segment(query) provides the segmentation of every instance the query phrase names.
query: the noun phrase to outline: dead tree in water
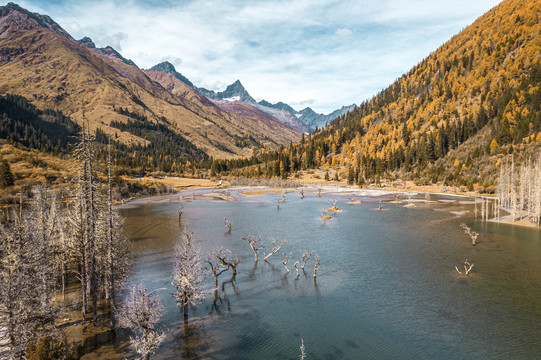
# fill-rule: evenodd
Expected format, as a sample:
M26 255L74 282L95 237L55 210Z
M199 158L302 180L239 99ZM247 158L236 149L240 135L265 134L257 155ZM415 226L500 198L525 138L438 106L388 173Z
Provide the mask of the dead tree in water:
M181 223L181 217L183 213L184 206L182 204L179 208L178 212L179 228L182 228Z
M301 351L300 360L305 360L306 356L305 352L305 348L303 338L301 338L301 344L300 349Z
M202 264L200 252L199 248L193 243L193 235L186 231L182 234L181 243L176 249L174 271L172 284L176 287L177 291L175 297L184 314L184 320L187 321L188 317L188 305L194 306L201 302L206 292L205 285L207 274Z
M302 257L301 261L303 262L301 269L304 270L306 263L311 257L313 252L313 250L309 252L307 250L303 250L302 253Z
M257 247L257 243L261 241L261 237L259 237L256 239L253 235L249 235L251 236L240 238L243 240L247 242L251 247L254 253L255 260L257 263L258 259L258 251L259 251L265 247L262 245L262 243L260 247Z
M332 209L330 210L336 212L338 209L336 205L337 201L337 199L332 199L334 200L329 200L328 203L333 206L329 209Z
M313 272L314 279L317 275L317 271L319 270L320 266L320 261L319 256L320 255L316 254L316 262L314 266L314 274Z
M279 239L271 238L272 240L272 244L273 248L272 249L264 258L265 261L271 256L280 250L283 246L287 244L287 240L283 240L281 244L277 246L276 243L278 240Z
M290 270L287 265L289 260L289 256L290 257L292 253L290 252L289 254L285 253L283 255L285 259L285 260L286 261L282 260L282 263L285 268L288 274L290 271Z
M297 276L297 280L299 276L299 270L297 266L301 261L302 260L298 260L294 263L294 267L296 271Z
M120 320L122 327L131 329L134 333L134 336L129 338L131 342L135 347L137 353L141 354L142 359L149 359L150 354L154 352L165 339L165 333L158 333L155 328L159 321L162 315L163 307L160 303L158 296L154 295L154 292L147 292L147 289L140 287L136 288L134 287L122 313L121 312Z
M229 266L225 265L218 257L219 253L217 253L209 252L208 257L206 261L209 266L208 271L209 269L212 273L214 277L214 290L216 293L218 286L218 277L224 272L229 270ZM221 249L219 252L223 251Z
M323 223L326 224L326 221L331 219L332 217L327 213L326 209L323 209L319 212L321 212L321 216L320 219L323 220Z
M277 205L275 206L277 206L277 210L281 209L280 208L280 204L281 200L282 199L278 198L275 200L277 201Z
M228 229L228 233L231 233L231 228L232 226L231 221L226 218L224 218L224 224Z
M233 278L237 273L236 268L237 266L240 262L240 260L236 254L234 255L234 259L230 250L228 249L224 250L220 249L215 255L218 260L225 266L227 266L231 268L233 272Z
M475 264L470 264L466 258L466 260L463 265L464 267L464 272L461 272L456 265L455 268L459 275L469 275L469 274L472 269L474 265Z
M300 190L301 198L302 199L303 199L305 195L304 194L304 190L302 189Z
M460 226L465 230L465 233L469 235L472 241L472 245L475 246L477 243L477 238L479 234L478 233L473 231L464 223L463 222Z

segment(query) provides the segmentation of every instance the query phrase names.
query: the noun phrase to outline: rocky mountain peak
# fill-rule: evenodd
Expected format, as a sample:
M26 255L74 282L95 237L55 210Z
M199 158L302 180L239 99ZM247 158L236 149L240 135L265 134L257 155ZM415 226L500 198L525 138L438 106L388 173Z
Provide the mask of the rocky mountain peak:
M40 27L49 29L69 39L73 39L69 33L65 31L62 27L50 18L49 16L31 12L10 1L6 6L0 6L0 22L5 27L1 31L3 34L6 30L5 25L10 23L4 20L11 17L12 23L9 25L15 25L18 30L22 24L24 29ZM34 24L24 22L30 20L34 22Z
M236 80L233 84L229 85L223 92L219 93L219 97L223 99L233 98L237 98L241 101L251 104L255 104L257 102L250 95L239 80Z
M181 81L189 86L194 87L193 83L175 69L174 65L167 61L164 61L154 66L149 70L152 70L170 74L174 76Z
M94 49L96 48L95 44L90 38L86 36L79 40L78 39L78 43L87 47L88 48Z

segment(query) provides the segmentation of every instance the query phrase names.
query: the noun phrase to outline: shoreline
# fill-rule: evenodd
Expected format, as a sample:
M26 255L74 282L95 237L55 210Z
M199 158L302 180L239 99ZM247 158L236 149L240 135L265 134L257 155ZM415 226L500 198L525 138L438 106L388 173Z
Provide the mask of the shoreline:
M232 201L238 200L230 192L236 192L236 194L246 198L255 198L268 194L285 194L303 191L329 196L335 195L339 196L364 197L404 196L411 197L422 194L440 196L452 197L464 199L468 199L473 204L481 199L493 200L497 196L489 194L481 194L470 192L460 192L449 189L428 188L424 187L417 188L379 187L361 187L338 184L327 184L299 183L299 187L273 187L261 185L230 185L228 181L203 179L179 178L169 178L163 179L147 178L147 181L178 182L175 188L178 192L168 194L133 198L118 206L123 208L151 202L170 201L192 201L199 200ZM510 214L487 220L489 222L533 228L541 228L536 224L528 219L511 220ZM410 200L414 202L419 202L419 198ZM132 181L141 181L136 178Z

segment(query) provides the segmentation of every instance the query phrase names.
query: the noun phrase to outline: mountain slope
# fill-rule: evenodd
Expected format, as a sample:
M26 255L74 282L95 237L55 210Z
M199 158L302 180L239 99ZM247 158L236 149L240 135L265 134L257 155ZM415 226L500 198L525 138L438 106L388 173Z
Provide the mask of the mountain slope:
M539 148L541 137L541 91L541 27L540 23L541 5L539 1L505 0L450 40L388 88L350 113L340 118L310 141L314 146L323 150L324 160L314 159L313 166L348 164L358 176L356 180L374 179L385 174L398 171L419 179L424 178L433 182L462 185L472 188L475 183L485 188L496 181L496 169L505 155L515 150L515 155L528 154Z
M513 156L516 161L526 160L541 149L541 2L532 0L504 0L438 49L389 87L302 142L280 152L267 155L267 159L277 160L263 171L270 176L287 176L289 172L314 168L335 169L340 178L348 177L348 183L378 182L381 178L411 180L424 184L432 183L457 186L472 190L493 191L499 172L499 166Z
M265 100L257 102L250 95L238 79L223 91L219 92L195 87L197 91L209 99L217 101L217 105L226 104L220 100L242 102L247 105L250 105L278 119L284 123L301 131L305 132L309 132L313 131L317 128L321 128L327 125L331 121L355 108L355 104L349 106L345 106L327 115L317 113L308 107L298 112L288 104L281 102L273 104ZM182 78L177 76L180 80L184 81ZM168 64L168 68L173 65Z
M202 117L209 116L220 118L228 122L233 126L238 127L239 131L243 131L245 135L244 139L238 137L236 140L237 145L243 146L254 146L259 147L264 146L272 148L279 144L285 144L300 138L300 132L294 128L286 126L276 119L244 103L223 101L227 104L222 104L217 100L212 101L208 99L189 86L172 74L151 70L144 70L145 74L151 79L160 84L172 94L176 96L186 108Z
M171 129L195 144L211 156L220 157L250 156L253 150L244 146L244 142L274 146L299 139L301 133L290 129L277 122L279 138L273 138L273 134L266 134L260 129L244 128L243 119L216 111L205 113L206 108L195 113L189 99L171 93L136 67L125 63L116 57L105 56L78 43L49 17L31 13L11 3L0 8L0 94L22 94L40 109L55 108L80 123L86 118L92 130L100 128L105 131L112 121L128 121L130 117L118 112L120 108L145 116L151 122L165 121ZM146 144L146 140L127 131L118 131L118 140L126 144Z
M191 87L194 87L193 83L188 79L180 73L176 71L175 67L170 63L166 61L163 62L158 64L152 67L150 70L153 70L165 73L172 74L172 75L186 84Z

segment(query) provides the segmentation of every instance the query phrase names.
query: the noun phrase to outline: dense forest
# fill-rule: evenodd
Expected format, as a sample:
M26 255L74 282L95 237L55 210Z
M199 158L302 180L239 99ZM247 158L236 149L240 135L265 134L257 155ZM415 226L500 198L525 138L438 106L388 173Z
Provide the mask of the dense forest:
M351 183L378 182L383 176L391 180L401 178L426 183L440 183L468 187L481 186L485 189L495 185L497 176L496 166L500 164L503 157L517 150L528 155L541 144L541 44L539 16L541 10L539 2L509 1L501 4L480 18L384 90L349 113L333 121L328 127L316 132L300 143L244 161L215 161L213 169L248 176L287 177L296 171L314 168L333 169ZM254 164L258 165L236 170L238 164L245 165Z
M0 138L5 139L12 143L46 152L58 154L70 152L77 140L77 136L81 127L58 111L51 110L41 111L27 101L24 97L15 95L7 95L5 96L0 96Z
M111 129L96 128L95 139L97 143L97 159L103 163L107 152L106 145L111 141L116 174L131 174L144 175L148 172L178 173L195 172L195 168L210 168L209 157L201 150L180 135L173 131L167 126L168 120L162 117L154 122L139 114L118 108L117 112L130 118L127 122L113 121L110 125ZM22 96L8 94L0 97L0 138L17 147L38 150L42 152L57 155L71 154L79 138L81 127L60 111L48 109L43 111L38 109ZM133 143L128 145L117 140L114 134L109 140L108 132L115 133L115 129L128 132L148 141L146 144Z

